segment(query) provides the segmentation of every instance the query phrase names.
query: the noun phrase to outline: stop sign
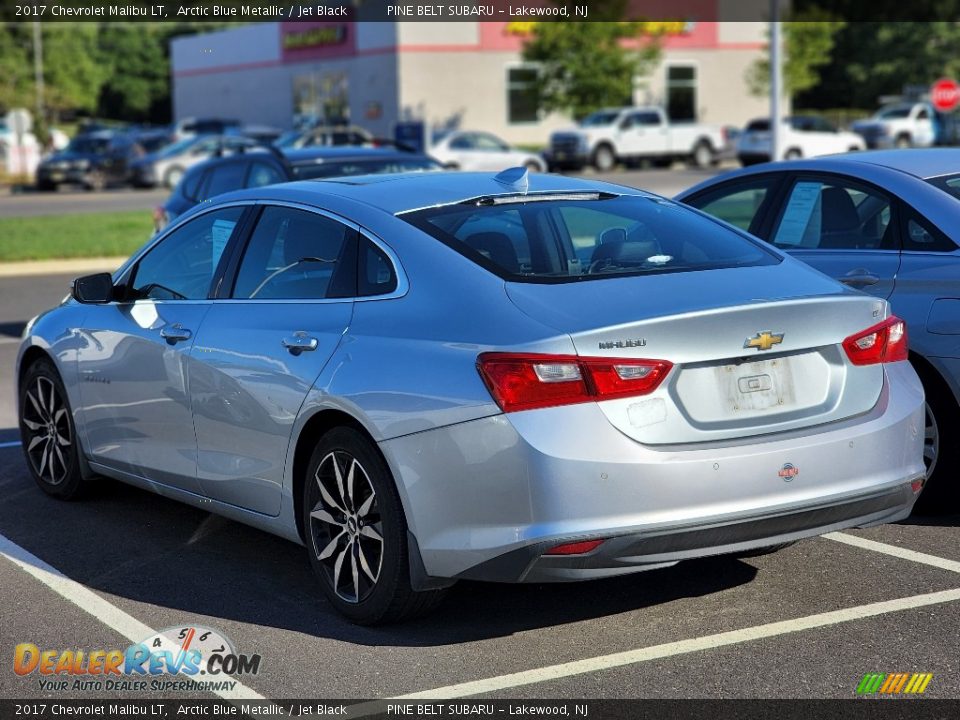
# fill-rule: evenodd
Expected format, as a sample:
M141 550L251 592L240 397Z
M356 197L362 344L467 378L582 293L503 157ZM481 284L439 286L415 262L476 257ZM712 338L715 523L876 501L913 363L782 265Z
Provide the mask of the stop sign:
M960 87L955 80L944 78L934 83L930 92L932 104L937 111L944 112L948 112L954 110L960 103Z

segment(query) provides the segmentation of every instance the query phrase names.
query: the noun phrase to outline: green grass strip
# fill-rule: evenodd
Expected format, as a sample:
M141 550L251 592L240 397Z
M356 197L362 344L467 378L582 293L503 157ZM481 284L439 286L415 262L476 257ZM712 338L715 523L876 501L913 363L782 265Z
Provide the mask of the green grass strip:
M150 212L142 210L120 212L59 215L31 217L0 218L0 262L70 258L127 256L143 244L153 234Z

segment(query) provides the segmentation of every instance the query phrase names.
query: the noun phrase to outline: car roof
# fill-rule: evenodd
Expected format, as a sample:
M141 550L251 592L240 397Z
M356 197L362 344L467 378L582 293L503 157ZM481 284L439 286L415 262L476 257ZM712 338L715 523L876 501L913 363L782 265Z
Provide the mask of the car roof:
M508 196L523 193L517 187L499 182L495 173L465 172L441 172L431 173L415 172L407 173L366 175L301 181L228 193L220 197L226 202L245 200L292 201L313 204L325 197L334 196L376 208L390 214L395 214L418 209L459 203L482 197ZM605 192L655 198L659 196L635 189L603 182L550 174L532 173L528 176L527 195L538 193L590 193Z
M932 148L928 149L909 149L861 151L783 162L768 162L734 170L711 177L678 193L674 198L681 202L686 202L691 198L720 185L770 173L818 172L843 174L882 185L900 192L907 192L909 187L916 186L933 188L924 181L943 176L960 174L960 149L948 148ZM953 205L956 201L952 196L944 194L944 198L950 198L950 212L955 213Z
M864 163L891 168L922 179L928 179L945 175L960 173L960 148L921 148L871 151L846 154L837 158L856 163Z

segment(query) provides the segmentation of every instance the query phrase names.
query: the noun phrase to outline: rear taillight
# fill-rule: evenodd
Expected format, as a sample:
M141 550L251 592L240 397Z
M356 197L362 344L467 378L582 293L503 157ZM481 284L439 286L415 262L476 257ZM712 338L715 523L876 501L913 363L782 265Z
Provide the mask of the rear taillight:
M575 356L498 353L483 353L478 359L478 369L494 399L504 412L508 412L642 395L652 392L670 371L672 363L656 360L583 358Z
M859 366L908 360L908 343L906 323L896 316L891 316L882 322L843 340L843 347L851 363Z

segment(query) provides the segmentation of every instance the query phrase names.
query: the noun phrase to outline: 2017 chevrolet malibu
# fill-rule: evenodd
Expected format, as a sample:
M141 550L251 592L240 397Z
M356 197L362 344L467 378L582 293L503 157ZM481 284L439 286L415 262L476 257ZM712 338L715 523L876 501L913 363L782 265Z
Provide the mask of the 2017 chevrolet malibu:
M692 209L644 192L593 181L527 173L520 167L500 174L383 175L291 183L228 193L183 215L114 273L79 278L68 301L29 323L18 357L20 424L28 464L41 489L60 498L75 497L94 474L106 475L304 543L325 594L340 612L359 623L387 622L425 611L459 578L512 582L579 580L625 574L704 555L755 551L841 528L893 521L907 516L923 483L923 390L908 361L906 330L885 301L848 289L750 236Z

